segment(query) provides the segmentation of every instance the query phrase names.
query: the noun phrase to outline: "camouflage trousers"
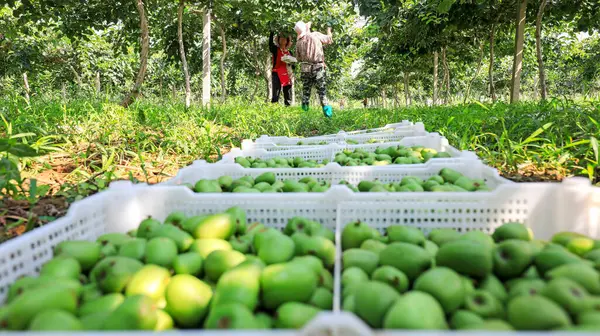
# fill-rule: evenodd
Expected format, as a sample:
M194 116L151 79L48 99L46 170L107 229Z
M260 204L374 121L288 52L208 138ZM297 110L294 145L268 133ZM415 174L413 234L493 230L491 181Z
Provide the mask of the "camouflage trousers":
M303 90L302 105L309 105L311 93L313 86L315 86L321 102L321 105L324 106L329 104L326 95L326 72L322 65L318 67L313 67L313 70L309 72L302 72Z

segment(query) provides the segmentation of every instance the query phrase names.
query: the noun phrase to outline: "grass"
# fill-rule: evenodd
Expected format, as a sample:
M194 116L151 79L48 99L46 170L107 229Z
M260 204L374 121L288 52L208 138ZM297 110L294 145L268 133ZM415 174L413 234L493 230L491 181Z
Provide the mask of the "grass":
M31 192L25 197L13 193L8 195L15 203L8 204L8 213L0 213L5 223L30 223L33 219L24 215L34 212L40 201L50 202L56 210L54 216L36 212L38 222L49 221L65 212L57 202L65 206L73 201L107 187L110 181L120 179L156 183L173 176L178 169L198 159L216 160L232 147L240 145L242 139L255 138L261 135L310 136L346 130L372 128L403 120L422 121L428 131L436 131L448 138L450 144L460 149L474 151L490 165L500 170L503 175L518 181L559 180L566 176L579 175L588 177L595 183L600 183L598 140L600 136L600 101L576 102L558 99L540 103L482 105L478 104L438 107L417 107L393 110L365 109L337 111L333 120L326 120L316 108L307 113L297 108L286 108L270 105L247 105L240 103L216 105L209 109L194 106L187 110L179 103L143 100L126 110L111 102L99 100L33 101L30 106L20 99L0 101L0 112L6 120L4 129L0 129L0 138L21 133L36 134L19 138L35 147L48 150L48 154L35 158L24 158L20 160L23 177L36 179L26 181L24 189ZM7 215L18 218L6 221Z

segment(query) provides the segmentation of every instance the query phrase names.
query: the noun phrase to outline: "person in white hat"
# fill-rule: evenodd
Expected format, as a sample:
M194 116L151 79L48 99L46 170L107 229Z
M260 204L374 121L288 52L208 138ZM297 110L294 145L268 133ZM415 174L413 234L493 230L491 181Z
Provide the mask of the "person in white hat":
M333 41L331 27L327 27L327 34L323 34L319 32L310 32L311 24L298 21L293 29L297 32L296 53L296 57L301 64L301 68L303 87L302 106L303 110L308 111L311 91L315 85L320 99L324 115L331 119L333 112L326 96L326 82L325 59L323 49L323 45L330 45Z

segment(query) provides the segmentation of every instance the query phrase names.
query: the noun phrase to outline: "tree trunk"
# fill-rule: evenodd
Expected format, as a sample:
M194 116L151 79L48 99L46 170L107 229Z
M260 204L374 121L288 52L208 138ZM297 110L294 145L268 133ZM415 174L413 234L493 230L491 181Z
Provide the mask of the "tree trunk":
M63 102L66 102L67 97L66 88L66 83L64 82L62 82L62 98Z
M433 106L437 105L438 99L438 72L439 54L437 50L434 52L434 56L433 77Z
M384 86L382 89L382 106L384 109L387 108L387 96L386 91Z
M540 6L537 14L536 23L536 31L535 35L536 41L536 54L538 63L539 79L539 83L541 99L544 100L547 98L547 94L546 79L543 60L542 53L541 36L542 24L542 20L547 0L541 0Z
M518 0L518 8L516 17L515 52L513 62L512 76L510 96L510 103L515 103L519 101L520 97L520 82L522 71L523 52L524 36L526 14L527 0Z
M23 77L24 89L25 97L27 104L30 104L30 88L29 86L27 72L23 73Z
M405 104L406 106L410 106L411 104L411 100L409 82L409 73L405 71L404 74L404 82L405 100Z
M222 43L222 53L220 61L221 88L221 98L222 102L225 102L227 97L226 85L225 70L225 61L227 54L227 45L225 31L222 26L223 25L219 25L220 32Z
M445 91L444 104L448 104L449 103L450 95L450 78L449 67L447 61L447 47L443 45L442 52L442 62L444 73L444 79Z
M140 60L140 66L133 89L126 96L121 103L122 107L127 107L140 95L142 86L144 81L147 68L149 49L149 33L148 22L144 6L143 0L137 0L136 3L137 10L140 18L141 43Z
M183 39L183 26L182 28L183 20L183 13L185 6L185 0L179 0L178 15L178 29L177 31L179 47L180 58L182 63L182 68L184 77L185 85L185 108L188 109L191 103L191 96L190 79L186 57L185 49Z
M497 99L495 91L494 79L493 75L494 65L494 59L495 55L494 55L495 33L495 24L492 24L491 28L490 37L490 58L488 74L489 80L489 90L492 101L493 102L495 103Z
M101 91L101 86L100 73L98 70L96 73L95 81L95 85L96 93L99 95Z
M291 81L292 86L291 93L291 104L293 107L296 103L296 93L295 80L294 76L292 76Z
M270 65L272 61L271 59L271 55L269 54L266 61L267 66L265 67L264 71L264 75L266 82L267 86L267 90L266 101L268 103L271 101L273 90L274 89L272 85L272 72L269 65Z
M210 47L211 35L211 13L210 9L203 9L203 58L202 91L202 103L204 107L210 104L211 92L211 51Z
M250 103L253 103L255 99L255 97L258 91L259 87L260 80L259 80L258 76L255 77L257 77L255 82L255 86L252 94L250 99Z
M484 43L482 42L480 46L480 55L476 72L475 74L468 84L465 95L464 99L463 104L466 104L467 100L470 98L470 94L472 86L472 85L479 75L483 64L484 50Z

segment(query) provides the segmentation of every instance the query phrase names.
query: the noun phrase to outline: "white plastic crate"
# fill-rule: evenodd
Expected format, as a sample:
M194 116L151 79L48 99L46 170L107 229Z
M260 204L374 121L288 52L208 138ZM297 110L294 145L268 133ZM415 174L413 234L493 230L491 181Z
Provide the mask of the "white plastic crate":
M224 163L210 164L203 160L199 160L187 167L179 170L176 176L159 185L180 185L188 183L194 184L201 179L215 179L227 175L235 179L245 176L258 176L266 172L273 172L278 180L293 179L300 179L307 176L311 176L320 180L336 184L343 180L355 185L364 180L379 180L384 183L400 181L404 176L415 176L425 179L438 174L442 168L452 168L473 179L483 179L491 189L499 185L513 182L501 177L496 169L487 166L478 160L466 161L452 161L454 162L431 160L423 164L392 166L365 166L351 167L341 166L336 163L330 163L321 168L244 168L238 164Z
M434 227L446 227L466 231L475 229L489 232L506 221L519 220L531 227L537 237L544 239L559 231L574 231L594 237L600 237L600 188L593 188L585 178L571 178L560 184L543 183L505 184L488 193L445 193L425 194L383 193L379 196L367 193L351 193L347 188L335 187L328 192L320 194L196 194L183 187L134 185L126 181L112 183L108 190L73 204L65 217L0 245L0 301L4 300L8 286L21 275L37 273L42 265L51 258L53 247L61 241L72 239L94 239L105 232L125 232L137 226L149 214L162 221L171 211L182 210L188 215L221 211L233 205L239 205L247 211L249 221L261 221L266 225L281 228L290 217L298 215L305 216L336 230L336 245L338 250L334 272L334 312L320 314L301 331L218 332L202 331L203 335L432 335L455 335L459 333L434 332L430 333L417 332L373 331L352 314L340 312L340 286L341 260L340 231L349 222L360 219L379 229L396 223L416 226L426 231ZM150 335L155 333L134 332L130 333L110 333L112 335ZM199 331L171 331L167 335L184 335ZM109 333L72 333L76 335L105 335ZM483 335L484 333L471 332L465 335ZM388 202L381 202L384 194Z
M332 143L345 144L350 140L362 145L372 140L382 142L392 142L399 141L406 137L423 136L430 133L426 132L422 123L418 123L413 126L405 126L382 132L369 133L349 134L345 132L341 132L335 135L318 136L305 138L291 137L272 137L263 135L255 141L247 140L242 140L242 149L256 149L261 148L269 151L274 150L278 151L318 147ZM302 145L298 145L301 141Z
M263 148L251 148L247 146L241 149L235 148L225 155L218 163L234 163L236 157L240 156L266 159L278 157L290 158L301 157L306 160L315 160L319 161L328 160L333 161L336 154L341 152L346 149L351 150L362 149L368 152L374 152L378 147L386 148L392 146L421 146L439 151L444 151L450 154L452 158L431 159L437 162L453 162L467 160L478 160L477 156L474 152L466 151L461 151L450 145L447 139L437 133L428 133L427 135L410 137L403 138L399 141L387 143L353 145L342 143L338 144L334 143L324 146L315 147L313 146L296 146L302 148L283 150L275 150ZM405 165L389 165L394 167L407 166Z

